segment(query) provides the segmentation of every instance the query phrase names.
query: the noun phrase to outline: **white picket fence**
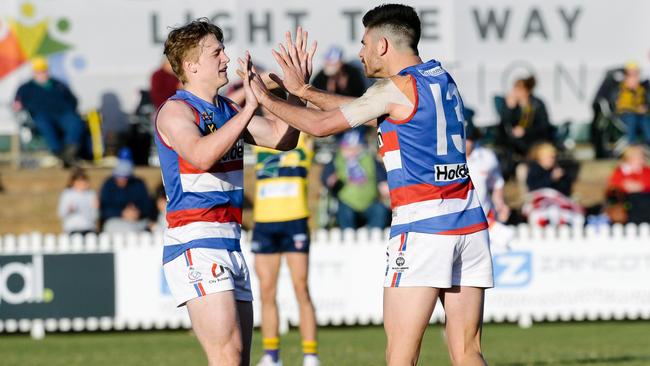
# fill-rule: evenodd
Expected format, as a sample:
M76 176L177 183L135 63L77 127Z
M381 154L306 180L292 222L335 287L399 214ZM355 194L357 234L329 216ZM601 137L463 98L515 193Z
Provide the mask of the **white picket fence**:
M185 309L176 307L165 286L161 268L161 235L148 233L116 234L62 235L34 233L21 235L5 235L0 238L0 332L31 332L37 336L44 331L89 331L187 328L191 325ZM519 322L523 327L541 321L570 321L624 319L650 319L650 224L581 229L565 227L540 229L523 225L516 228L516 237L508 248L493 248L496 288L486 291L485 322ZM387 231L361 229L357 231L317 231L312 237L310 272L310 285L319 325L382 324L382 285L386 262L385 251ZM66 271L74 273L73 279L98 275L89 271L77 274L74 265L69 268L49 268L48 259L60 254L91 254L107 253L114 258L114 273L105 275L114 282L114 299L109 296L107 301L115 301L114 313L109 316L59 317L39 316L35 317L2 315L12 306L15 313L18 306L48 305L38 293L23 304L17 303L18 292L48 287L48 279L38 267L45 257L45 271ZM283 329L298 323L299 316L287 268L283 266L280 274L277 300ZM241 244L251 271L253 290L256 296L258 286L247 238L245 233ZM23 289L9 288L8 283L11 275L24 275ZM437 306L431 322L444 321L443 307ZM259 303L255 300L256 324L259 324ZM53 292L53 300L58 300L56 288ZM79 287L79 296L84 296L84 289ZM13 299L13 305L6 302L7 298Z

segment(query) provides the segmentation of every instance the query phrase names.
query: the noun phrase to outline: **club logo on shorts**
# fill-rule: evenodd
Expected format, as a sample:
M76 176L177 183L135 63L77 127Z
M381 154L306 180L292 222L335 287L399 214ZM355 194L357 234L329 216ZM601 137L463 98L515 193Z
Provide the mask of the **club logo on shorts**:
M294 247L298 250L299 250L303 249L305 245L305 241L307 240L307 235L303 233L301 234L297 234L293 236L294 243Z
M202 281L202 276L201 272L196 270L192 268L190 268L188 274L188 278L190 281L190 283L194 283Z
M397 266L401 267L405 264L405 260L404 257L400 256L396 259L396 261L395 262Z
M251 244L251 250L255 251L260 250L261 246L260 242L256 241L252 241Z
M397 257L395 260L395 264L396 265L391 268L394 272L400 273L404 272L409 269L409 267L405 265L406 261L404 257L404 253L402 252L398 252Z

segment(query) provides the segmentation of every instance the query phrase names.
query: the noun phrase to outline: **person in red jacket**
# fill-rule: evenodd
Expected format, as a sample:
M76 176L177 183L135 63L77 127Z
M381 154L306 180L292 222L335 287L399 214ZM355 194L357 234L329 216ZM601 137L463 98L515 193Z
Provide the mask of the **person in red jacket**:
M161 65L151 76L151 88L150 92L151 100L156 109L157 109L170 97L180 88L180 82L173 72L172 68L166 57L164 59Z
M650 193L650 165L646 163L647 158L645 150L642 145L632 145L626 149L622 156L620 164L618 165L609 179L608 188L608 192L616 190L625 194L645 192L643 193Z
M647 208L650 203L650 165L647 164L647 155L643 145L630 145L623 154L621 161L610 177L606 191L607 203L605 211L612 222L623 223L629 222L633 223L650 222L650 212Z

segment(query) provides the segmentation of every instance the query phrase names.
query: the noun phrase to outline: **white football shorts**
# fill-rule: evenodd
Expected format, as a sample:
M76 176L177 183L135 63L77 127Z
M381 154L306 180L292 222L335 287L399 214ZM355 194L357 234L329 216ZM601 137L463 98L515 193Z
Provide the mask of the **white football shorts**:
M464 286L486 288L493 288L493 268L487 229L475 233L460 235L440 235L416 232L403 233L390 239L387 249L387 265L386 269L384 287L422 287L449 288L453 286Z
M191 248L163 266L165 277L170 290L178 305L183 306L188 301L194 298L205 296L212 293L234 290L235 299L241 301L253 301L249 271L241 252L222 249L200 248Z

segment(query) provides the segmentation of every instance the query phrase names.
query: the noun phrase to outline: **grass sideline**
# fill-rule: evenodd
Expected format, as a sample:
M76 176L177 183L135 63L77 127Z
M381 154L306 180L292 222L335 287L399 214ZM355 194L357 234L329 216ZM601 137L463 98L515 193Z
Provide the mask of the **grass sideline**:
M490 324L485 326L483 346L485 355L490 365L512 366L579 365L650 365L650 322L646 321L628 322L551 323L537 324L526 330L510 324ZM187 331L153 331L147 332L61 334L51 334L41 341L33 341L26 335L0 334L0 364L4 366L21 365L73 366L78 365L184 365L205 365L206 361L196 339ZM327 327L320 329L319 338L322 365L383 365L385 340L382 327ZM446 348L442 336L442 325L429 326L423 344L419 365L449 365ZM299 333L294 329L282 338L282 356L285 366L301 365L301 355ZM261 354L260 333L255 331L252 364L257 362Z

